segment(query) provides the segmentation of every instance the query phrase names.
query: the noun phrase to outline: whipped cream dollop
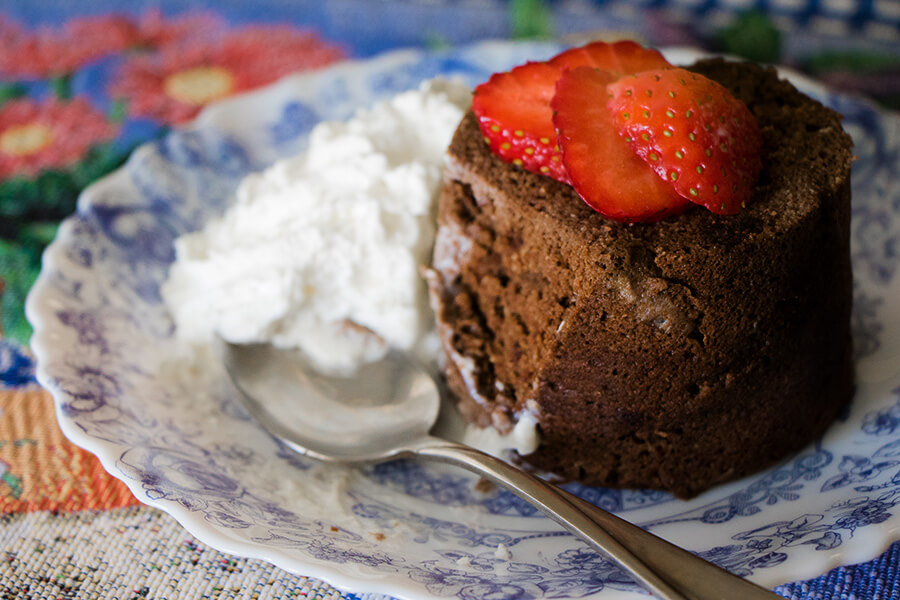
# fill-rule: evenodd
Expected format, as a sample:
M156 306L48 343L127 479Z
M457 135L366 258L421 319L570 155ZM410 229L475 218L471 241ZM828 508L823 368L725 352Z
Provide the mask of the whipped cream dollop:
M214 333L233 343L270 342L280 347L302 349L319 368L328 371L346 371L381 357L390 346L405 351L434 353L433 320L419 268L429 263L435 230L435 208L442 175L443 154L471 99L469 88L460 82L436 79L359 112L347 122L322 122L311 131L308 150L247 177L238 188L236 201L223 217L212 221L201 231L178 238L175 244L177 258L161 291L181 338L198 342L211 339Z
M421 268L429 266L436 227L436 203L441 187L444 153L472 97L468 88L460 82L436 79L365 110L344 122L324 122L312 129L307 150L246 178L237 189L235 202L222 217L210 221L202 230L179 237L175 243L176 258L161 291L181 339L194 344L208 344L216 334L233 343L270 343L281 348L300 348L319 369L328 372L349 372L366 362L378 360L392 347L435 363L439 344ZM511 447L526 455L537 447L537 421L529 415L520 419L511 435L459 423L450 436L498 456Z

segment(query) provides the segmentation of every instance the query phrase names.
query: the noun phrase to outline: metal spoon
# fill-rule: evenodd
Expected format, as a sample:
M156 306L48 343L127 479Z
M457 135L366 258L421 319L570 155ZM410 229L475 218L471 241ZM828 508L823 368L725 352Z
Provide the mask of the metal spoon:
M422 457L459 465L504 487L529 502L606 557L616 562L653 595L668 600L769 600L782 597L731 574L662 539L501 460L464 445L428 435L439 415L441 394L428 371L401 354L391 353L383 360L363 366L350 377L332 376L317 372L299 352L282 350L266 345L234 345L219 340L216 350L249 411L262 426L297 452L324 461L346 463L374 463L404 457Z

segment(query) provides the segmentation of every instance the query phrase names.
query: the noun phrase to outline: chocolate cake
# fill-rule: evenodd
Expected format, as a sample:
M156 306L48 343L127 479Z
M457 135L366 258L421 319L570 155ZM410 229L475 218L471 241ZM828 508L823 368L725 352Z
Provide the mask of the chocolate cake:
M508 431L522 411L532 411L539 421L540 447L521 459L530 466L589 484L666 490L687 498L718 483L751 473L788 455L821 435L852 395L853 375L850 331L851 285L849 246L851 138L841 129L840 115L804 95L770 69L716 59L702 61L688 68L724 85L755 113L763 136L763 169L748 206L737 215L719 216L699 207L657 223L626 225L608 220L587 207L570 186L507 164L491 153L471 112L463 119L449 148L430 286L445 357L444 375L467 421Z

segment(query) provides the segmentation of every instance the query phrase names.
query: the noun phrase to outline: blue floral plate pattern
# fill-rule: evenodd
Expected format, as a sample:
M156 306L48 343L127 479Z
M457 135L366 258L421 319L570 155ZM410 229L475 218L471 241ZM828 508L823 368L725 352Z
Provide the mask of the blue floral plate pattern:
M27 304L39 380L54 396L61 428L71 440L92 452L143 501L168 512L195 536L221 550L268 560L283 568L325 579L347 590L385 593L406 598L514 599L561 598L615 599L635 596L635 587L618 570L506 492L477 492L472 477L450 468L402 461L359 470L325 467L292 455L253 423L212 361L196 361L173 335L172 321L160 301L159 288L173 259L172 240L224 211L241 177L303 148L310 128L322 119L339 119L436 75L459 77L474 85L495 71L556 53L558 45L483 43L441 53L401 51L288 78L268 88L209 107L192 126L139 149L123 168L89 188L44 257L44 268ZM843 113L859 157L854 166L853 200L854 326L858 356L858 390L852 407L820 441L769 471L710 491L688 503L657 492L604 490L573 485L569 489L731 570L767 586L812 577L838 565L871 559L900 537L900 217L900 120L861 99L832 94L815 83L787 73L800 88ZM690 50L670 50L673 62L690 62L698 56Z

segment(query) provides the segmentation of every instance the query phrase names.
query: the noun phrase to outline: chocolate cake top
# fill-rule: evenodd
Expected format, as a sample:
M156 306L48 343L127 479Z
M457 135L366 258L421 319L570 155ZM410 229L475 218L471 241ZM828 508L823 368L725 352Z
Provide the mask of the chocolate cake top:
M841 127L839 114L799 92L787 81L778 79L775 69L709 58L687 67L720 83L746 103L757 119L763 136L763 168L748 206L737 215L719 216L696 205L682 215L658 223L623 225L606 219L585 205L569 185L510 166L492 153L480 135L476 119L471 112L465 117L448 151L478 176L498 187L501 193L527 201L536 209L550 214L588 238L604 239L605 245L620 237L642 240L656 252L681 251L688 244L734 244L765 231L772 233L787 229L814 208L820 197L838 189L849 176L852 142Z

